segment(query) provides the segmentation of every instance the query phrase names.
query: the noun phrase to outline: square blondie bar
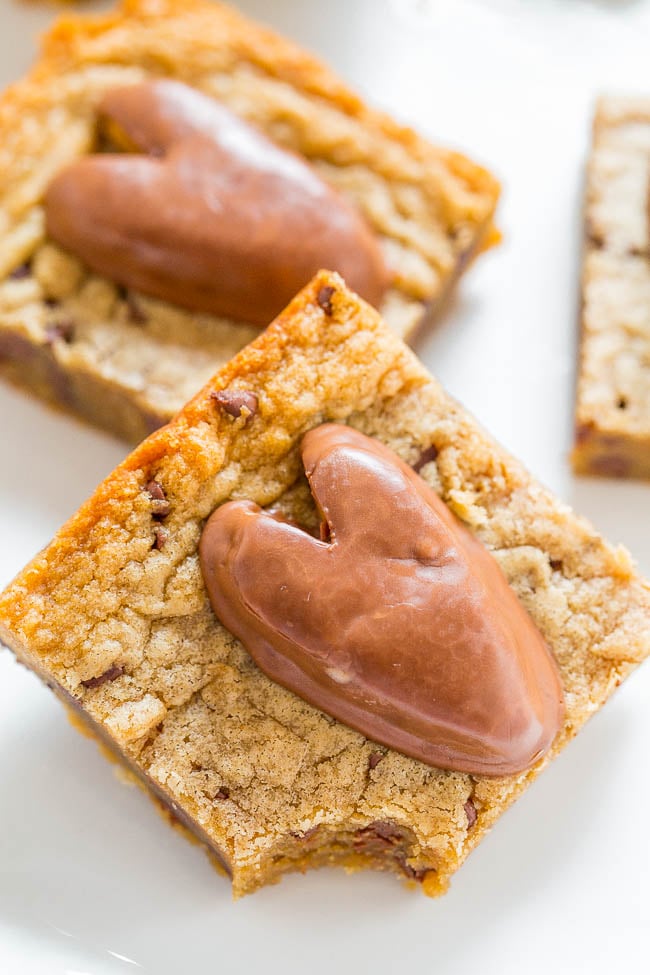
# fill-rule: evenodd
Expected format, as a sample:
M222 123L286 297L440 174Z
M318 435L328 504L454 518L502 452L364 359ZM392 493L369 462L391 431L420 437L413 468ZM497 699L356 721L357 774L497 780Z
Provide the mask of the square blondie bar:
M248 893L288 871L326 864L388 869L422 884L427 893L437 894L498 818L650 651L650 587L637 575L626 552L612 547L532 478L435 381L374 310L348 291L340 278L323 271L261 336L224 367L170 424L141 443L0 598L0 638L31 668L116 752L173 816L203 841L231 876L236 895ZM329 420L348 424L387 445L416 470L491 552L555 655L564 688L566 717L551 750L528 772L497 779L438 770L372 742L266 678L235 638L217 622L210 607L199 564L198 547L204 523L216 507L232 499L250 499L317 533L319 520L300 460L300 443L305 432Z
M582 313L576 411L576 442L571 459L576 473L617 477L650 478L650 239L648 206L650 181L650 98L603 97L598 104L594 122L593 146L588 167L585 210L585 235L582 289Z
M336 75L294 44L222 5L204 0L124 0L117 10L104 16L67 15L45 37L41 59L27 79L11 87L0 100L0 374L134 443L167 420L237 351L258 334L259 327L204 313L191 313L172 304L129 291L94 272L46 236L42 198L52 180L66 165L100 148L97 107L108 90L165 77L181 81L212 97L284 148L295 152L360 211L379 242L393 281L382 302L381 313L399 336L410 340L475 255L495 241L493 218L499 187L489 172L459 154L433 145L363 103Z

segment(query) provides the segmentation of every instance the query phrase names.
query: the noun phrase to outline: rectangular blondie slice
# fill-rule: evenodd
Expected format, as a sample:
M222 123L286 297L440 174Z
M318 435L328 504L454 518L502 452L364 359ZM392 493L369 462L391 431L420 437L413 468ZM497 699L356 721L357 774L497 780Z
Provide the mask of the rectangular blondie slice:
M0 636L131 768L158 800L209 847L232 877L235 894L245 894L291 870L327 864L389 869L422 883L426 892L435 895L500 816L650 650L650 591L623 550L610 548L589 525L537 483L440 386L370 307L347 290L339 277L323 272L259 338L222 369L167 427L153 434L129 456L0 598ZM425 479L493 554L555 655L564 687L567 716L551 751L527 773L498 779L441 771L373 743L270 681L212 614L196 554L203 525L213 509L230 499L250 499L317 533L319 521L299 457L304 432L326 421L345 423L390 446Z
M103 148L98 132L97 107L106 91L161 77L172 77L217 100L284 148L295 152L360 211L377 238L393 280L380 310L397 335L410 340L473 258L495 240L493 217L499 185L487 171L456 152L434 146L386 116L369 108L332 72L294 44L226 7L206 0L124 0L114 12L103 16L64 16L45 39L41 59L28 78L9 89L0 100L0 374L134 443L169 419L221 365L260 331L254 325L197 313L117 287L45 237L43 198L51 179L76 158Z
M588 168L585 211L585 243L582 288L582 315L576 410L576 442L572 457L576 473L620 477L650 478L650 242L649 219L650 159L650 99L607 97L600 100L595 116L593 147Z

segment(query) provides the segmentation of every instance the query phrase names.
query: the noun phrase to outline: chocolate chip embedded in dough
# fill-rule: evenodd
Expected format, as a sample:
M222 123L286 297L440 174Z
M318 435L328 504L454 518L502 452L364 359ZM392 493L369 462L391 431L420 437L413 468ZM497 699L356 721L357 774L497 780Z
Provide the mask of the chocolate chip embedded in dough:
M418 474L422 468L429 463L435 461L438 456L439 450L434 444L422 451L417 461L412 465L413 469Z
M319 290L316 296L317 302L329 318L333 315L333 308L331 300L336 290L333 286L322 286Z
M624 478L629 476L631 465L630 458L626 456L624 451L617 452L613 449L612 453L594 457L590 461L591 472L604 476L615 478Z
M467 819L467 828L470 829L474 826L477 820L477 811L472 799L468 799L464 805L464 809Z
M355 835L355 843L364 846L368 846L378 843L392 846L404 839L404 835L403 831L392 823L383 821L376 821L371 823L367 826L357 831Z
M245 390L223 390L210 393L211 397L222 411L235 419L244 416L246 424L257 414L259 404L257 396L253 393Z
M146 490L152 499L152 513L154 518L161 519L166 517L171 512L171 505L167 498L166 494L159 482L155 480L150 480L146 486Z
M420 882L423 880L427 873L431 873L431 869L418 869L413 867L407 862L405 853L395 853L393 858L397 863L408 878Z
M115 680L124 674L124 667L116 665L114 665L102 674L96 677L81 681L82 686L87 689L92 689L100 686L104 684Z

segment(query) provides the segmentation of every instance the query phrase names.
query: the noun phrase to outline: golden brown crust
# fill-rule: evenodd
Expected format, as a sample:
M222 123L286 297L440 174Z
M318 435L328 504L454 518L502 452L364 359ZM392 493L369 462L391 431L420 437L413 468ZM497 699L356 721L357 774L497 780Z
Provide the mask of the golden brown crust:
M543 489L457 405L369 308L344 289L341 279L322 273L266 332L225 367L171 424L148 439L125 460L0 599L0 635L27 664L74 698L107 739L169 800L197 820L230 868L236 893L247 893L288 869L333 862L389 868L421 880L429 893L441 892L456 868L502 813L650 650L650 588L636 573L625 551L611 549L590 526ZM236 640L217 624L208 605L196 554L201 528L212 509L229 498L249 498L264 506L272 503L301 524L317 520L302 473L298 446L305 431L327 420L346 422L385 443L412 465L434 444L422 476L490 549L552 649L563 679L567 709L565 723L549 755L527 774L492 780L441 772L376 745L300 701L262 675ZM248 423L224 412L210 393L228 388L256 395L258 410ZM165 493L170 509L161 522L151 492L154 479ZM322 286L335 288L330 317L315 298ZM153 547L161 524L168 534L163 548Z
M217 98L278 142L305 157L320 175L360 208L379 240L394 279L380 310L399 337L413 337L432 307L437 307L462 271L479 251L494 243L493 218L499 186L488 172L456 152L432 146L417 134L364 105L329 69L288 41L226 7L203 0L127 0L117 10L104 16L64 15L43 41L43 57L26 79L10 88L0 100L0 292L5 275L33 256L45 239L41 201L46 187L63 165L93 148L97 103L107 89L159 75L175 77ZM100 321L79 305L79 289L73 289L60 303L62 313L75 313L85 333L82 345L72 340L74 362L56 360L73 384L82 381L87 397L96 401L93 417L100 415L105 386L148 418L170 419L188 396L187 389L177 390L178 372L186 374L193 394L216 368L251 337L229 319L211 319L216 356L208 343L198 368L200 341L195 341L196 315L166 324L178 310L162 302L152 313L143 363L139 361L136 333L120 331L109 344L107 327L116 320L110 311ZM40 355L51 314L43 300L51 296L46 291L24 303L5 307L0 293L0 336L27 341L35 356ZM109 427L116 422L114 410L104 409L100 422ZM49 385L48 397L62 402L55 385Z

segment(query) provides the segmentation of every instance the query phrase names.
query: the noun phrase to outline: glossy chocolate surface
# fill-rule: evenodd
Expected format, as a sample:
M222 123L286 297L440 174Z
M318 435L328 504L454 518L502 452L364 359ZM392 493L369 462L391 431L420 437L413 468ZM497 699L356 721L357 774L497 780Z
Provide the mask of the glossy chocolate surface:
M347 427L328 423L309 432L303 440L303 460L313 495L328 527L322 542L246 501L229 502L216 510L207 523L200 544L201 566L212 605L219 620L242 641L264 673L312 704L377 741L434 766L485 775L505 775L523 771L536 762L550 746L559 729L564 713L561 683L555 662L541 634L517 599L493 557L455 517L437 495L388 448Z
M266 325L321 267L340 272L350 286L373 304L379 303L389 280L378 243L359 213L298 156L281 148L216 101L177 81L159 80L108 92L100 106L100 114L108 121L119 142L140 153L100 154L79 159L60 173L49 186L45 201L47 233L94 269L120 283L187 308Z

